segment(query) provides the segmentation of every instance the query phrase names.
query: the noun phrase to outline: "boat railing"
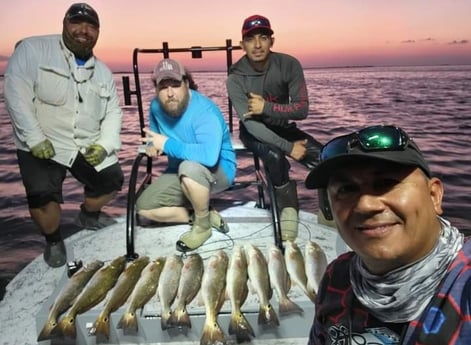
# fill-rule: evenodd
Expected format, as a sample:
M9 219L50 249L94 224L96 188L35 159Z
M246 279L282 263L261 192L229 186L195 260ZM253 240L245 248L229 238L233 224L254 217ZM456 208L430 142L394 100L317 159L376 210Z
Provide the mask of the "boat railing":
M128 76L123 76L123 83L124 101L125 105L131 105L132 101L132 95L136 97L141 136L145 137L144 127L146 127L139 68L139 56L143 54L153 54L160 55L164 58L169 58L171 53L190 53L192 58L198 59L202 58L202 52L226 51L226 71L228 72L229 68L232 64L232 54L234 50L240 50L241 46L232 46L232 40L227 39L224 46L211 46L207 47L199 46L192 46L185 48L170 48L168 42L162 42L162 48L153 48L149 49L135 48L133 51L133 72L135 89L131 91L130 81ZM141 147L132 165L131 174L129 181L127 201L126 224L126 256L128 260L132 260L139 256L135 250L134 239L134 235L136 223L139 223L139 217L136 213L135 206L135 202L146 186L151 183L152 175L152 157L147 156ZM257 185L258 199L256 207L263 208L269 208L273 225L275 246L276 245L283 250L279 217L279 213L276 201L275 191L267 173L262 173L260 161L258 157L249 151L238 141L233 140L235 149L237 153L244 153L253 156L255 175L255 180L245 181L236 181L230 190L244 188L250 185ZM232 136L234 129L233 109L229 97L227 97L228 105L228 126ZM143 180L138 184L139 169L144 161L146 162L146 169ZM270 205L265 204L264 189L267 190L270 202Z

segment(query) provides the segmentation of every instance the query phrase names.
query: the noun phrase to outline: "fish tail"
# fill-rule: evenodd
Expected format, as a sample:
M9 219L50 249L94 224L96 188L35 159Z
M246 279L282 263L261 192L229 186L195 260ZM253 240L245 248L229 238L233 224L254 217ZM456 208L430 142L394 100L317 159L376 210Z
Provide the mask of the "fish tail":
M200 345L207 345L218 344L225 345L226 341L224 333L216 319L214 322L208 322L208 320L207 320L204 325L202 335L200 341Z
M192 327L190 317L186 309L187 308L179 308L174 310L174 311L170 316L168 320L168 324L172 327L185 328L190 328Z
M237 312L233 312L231 318L229 325L228 333L232 335L235 334L237 341L237 343L248 342L252 339L250 336L255 337L255 334L250 324L244 315L241 311Z
M41 341L48 340L52 338L52 334L51 334L53 330L57 325L57 321L55 320L48 320L43 327L38 336L37 340L38 342Z
M297 313L301 314L303 313L303 309L297 304L287 297L279 300L279 314L281 315L285 315Z
M279 321L275 311L269 302L268 304L264 305L260 305L258 317L258 324L261 324L271 326L279 326Z
M172 311L166 311L161 314L161 328L162 330L166 330L172 327L172 326L169 322L170 317L172 313L170 312Z
M135 312L125 312L118 323L117 328L123 329L124 330L128 330L137 331L138 329L137 317Z
M106 314L102 312L97 318L96 322L95 323L95 332L96 334L100 334L106 337L106 339L109 339L110 329L110 319L109 314L106 313Z
M58 325L53 331L54 334L59 334L65 337L75 338L76 336L76 330L75 317L73 316L67 315L62 319Z

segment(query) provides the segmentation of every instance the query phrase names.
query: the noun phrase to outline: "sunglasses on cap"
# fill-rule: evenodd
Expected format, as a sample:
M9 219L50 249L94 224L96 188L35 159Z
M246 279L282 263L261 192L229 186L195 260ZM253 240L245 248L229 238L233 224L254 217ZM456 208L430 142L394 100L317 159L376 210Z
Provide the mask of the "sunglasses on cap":
M323 146L320 155L320 162L342 154L347 154L353 149L359 147L363 152L380 151L402 151L408 146L411 141L408 135L399 127L388 125L382 125L378 126L373 126L362 129L354 133L339 137L333 139Z
M243 30L246 31L251 29L255 27L264 27L268 28L270 27L270 23L267 19L259 17L260 18L258 18L251 20L245 22L243 26Z

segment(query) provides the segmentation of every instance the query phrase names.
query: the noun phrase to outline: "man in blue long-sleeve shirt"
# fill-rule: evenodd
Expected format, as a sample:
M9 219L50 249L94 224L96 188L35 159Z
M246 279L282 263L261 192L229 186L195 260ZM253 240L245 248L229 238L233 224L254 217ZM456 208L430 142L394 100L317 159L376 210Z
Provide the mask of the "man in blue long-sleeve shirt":
M147 218L160 222L185 223L192 220L191 230L183 234L176 244L178 250L185 252L198 248L212 235L212 226L221 231L228 231L224 223L217 212L209 207L211 194L221 192L233 184L236 171L236 157L231 143L229 131L221 112L215 103L195 90L191 90L187 74L183 66L177 61L170 59L163 59L155 68L152 78L156 88L156 96L152 101L150 107L149 129L145 129L148 141L147 154L151 156L166 154L168 158L168 166L165 172L143 192L137 201L138 213ZM195 214L193 218L190 213L191 208Z

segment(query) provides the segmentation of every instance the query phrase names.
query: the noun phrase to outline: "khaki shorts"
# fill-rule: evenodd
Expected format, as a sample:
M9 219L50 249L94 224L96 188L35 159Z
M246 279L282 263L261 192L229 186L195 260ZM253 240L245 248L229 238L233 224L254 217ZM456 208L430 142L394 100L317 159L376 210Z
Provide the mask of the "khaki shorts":
M191 205L181 189L180 182L180 177L185 176L210 189L210 194L216 194L221 192L229 187L228 181L222 169L218 168L215 172L211 172L208 168L194 161L183 161L179 167L178 174L165 173L160 176L144 190L136 202L136 207L137 211L142 210L147 210L171 206L182 206L189 207Z

